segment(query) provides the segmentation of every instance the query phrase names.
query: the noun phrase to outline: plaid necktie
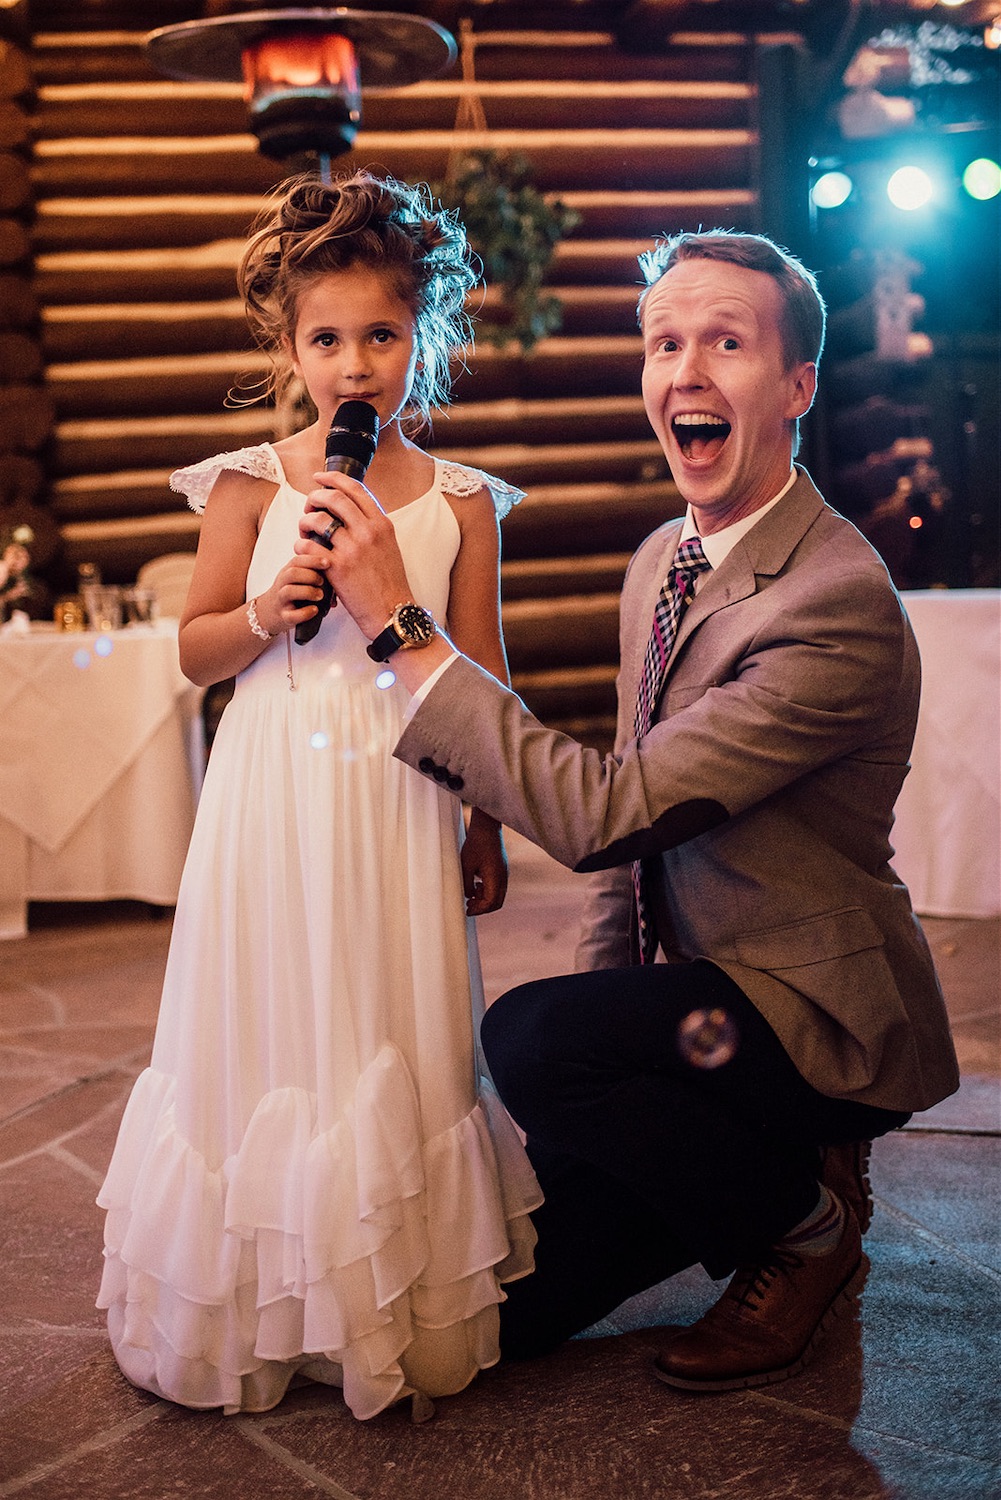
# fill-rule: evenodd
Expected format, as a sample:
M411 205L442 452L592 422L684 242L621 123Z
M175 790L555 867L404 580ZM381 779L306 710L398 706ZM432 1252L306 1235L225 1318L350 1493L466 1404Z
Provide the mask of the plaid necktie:
M634 734L638 740L648 731L652 723L663 684L666 666L678 627L686 605L694 595L695 580L699 573L712 567L704 553L700 538L696 536L685 541L679 546L658 598L637 696L634 717ZM651 924L643 890L641 861L635 861L631 867L639 930L641 963L652 962L658 940Z

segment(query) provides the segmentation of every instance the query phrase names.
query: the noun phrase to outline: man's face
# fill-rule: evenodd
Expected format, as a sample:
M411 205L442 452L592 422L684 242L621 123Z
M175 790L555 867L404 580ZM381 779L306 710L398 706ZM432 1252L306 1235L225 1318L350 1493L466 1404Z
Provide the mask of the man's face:
M816 388L816 365L804 362L785 369L780 330L782 300L778 285L769 274L720 261L696 259L679 262L651 288L643 308L644 364L642 387L646 414L661 444L682 497L693 507L701 534L709 534L753 512L773 498L788 480L792 455L793 420L808 411Z

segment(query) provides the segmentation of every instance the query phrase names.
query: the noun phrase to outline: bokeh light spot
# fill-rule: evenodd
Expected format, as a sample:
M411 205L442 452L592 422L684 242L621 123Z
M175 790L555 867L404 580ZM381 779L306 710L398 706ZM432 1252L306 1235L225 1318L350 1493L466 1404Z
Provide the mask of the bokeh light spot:
M376 687L382 690L386 690L394 684L396 680L395 672L388 668L384 668L377 676L375 680Z
M74 652L73 658L73 662L76 667L82 670L88 668L91 662L91 654L89 649L81 647Z
M914 211L928 205L933 195L934 189L931 177L923 168L915 165L909 165L898 168L888 180L886 189L887 195L894 206L903 211Z
M963 185L969 196L979 201L987 201L1001 194L1001 165L988 158L978 158L968 164L964 171L962 179Z
M114 644L110 636L106 635L101 635L97 637L94 646L95 654L103 658L110 656Z
M853 190L853 180L843 171L827 171L816 180L811 193L812 200L818 208L829 209L838 207L845 203Z
M736 1052L738 1041L737 1027L728 1011L720 1007L693 1010L679 1022L677 1038L679 1051L686 1062L697 1068L714 1069L730 1061Z
M326 733L322 731L316 731L310 737L310 746L315 749L320 750L327 748L329 743L329 739Z

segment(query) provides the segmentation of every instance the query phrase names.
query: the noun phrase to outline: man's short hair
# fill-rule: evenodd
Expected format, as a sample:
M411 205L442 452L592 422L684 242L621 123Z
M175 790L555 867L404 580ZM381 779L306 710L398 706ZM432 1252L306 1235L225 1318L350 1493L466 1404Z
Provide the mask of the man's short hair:
M639 262L646 284L639 298L638 313L641 325L645 301L650 291L662 276L681 261L699 259L722 261L769 274L776 282L782 295L783 313L780 331L786 368L801 362L819 363L825 335L826 309L814 276L797 258L764 236L721 229L687 232L659 239L653 249L640 255Z

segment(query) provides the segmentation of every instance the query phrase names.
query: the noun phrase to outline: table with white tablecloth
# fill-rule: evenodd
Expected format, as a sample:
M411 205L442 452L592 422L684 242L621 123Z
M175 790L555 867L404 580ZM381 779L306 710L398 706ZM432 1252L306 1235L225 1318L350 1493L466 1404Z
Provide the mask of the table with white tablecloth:
M894 868L909 887L915 911L926 916L991 917L1001 912L1001 591L984 589L933 590L904 592L902 598L917 638L922 662L922 694L910 772L896 806Z
M174 904L190 834L201 773L200 694L180 673L175 621L107 633L63 633L44 627L0 634L0 938L24 935L28 902L132 898L158 905Z

